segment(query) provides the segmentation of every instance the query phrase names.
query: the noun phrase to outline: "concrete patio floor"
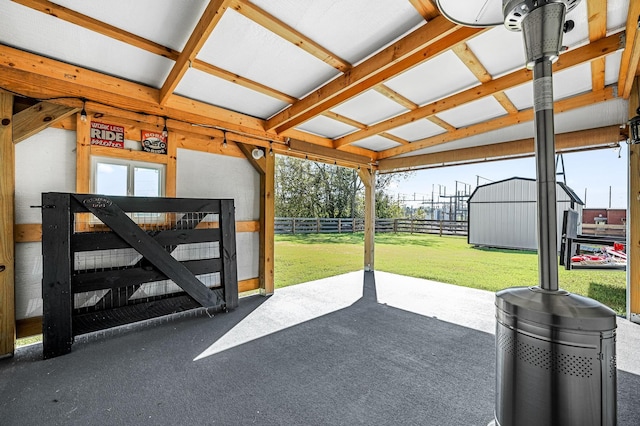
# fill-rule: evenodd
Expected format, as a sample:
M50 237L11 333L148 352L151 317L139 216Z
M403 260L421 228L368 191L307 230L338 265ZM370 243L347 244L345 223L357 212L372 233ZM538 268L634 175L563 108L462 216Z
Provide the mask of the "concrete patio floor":
M132 327L78 338L69 355L42 361L40 344L18 350L13 358L0 361L0 425L180 425L185 424L222 425L478 425L484 426L493 418L495 353L493 293L380 272L366 274L361 271L280 289L271 297L254 296L242 299L237 310L210 318L201 315L154 322L153 326ZM640 326L618 319L618 426L640 425Z

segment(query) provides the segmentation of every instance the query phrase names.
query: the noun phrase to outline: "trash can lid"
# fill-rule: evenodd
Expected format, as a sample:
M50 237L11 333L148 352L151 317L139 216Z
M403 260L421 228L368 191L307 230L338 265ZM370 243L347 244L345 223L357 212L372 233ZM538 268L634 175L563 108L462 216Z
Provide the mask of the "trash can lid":
M616 315L614 311L601 303L590 298L570 293L563 290L553 291L544 290L539 287L512 287L496 293L496 307L509 315L517 316L518 320L531 321L546 326L551 326L566 329L585 331L608 331L616 328Z

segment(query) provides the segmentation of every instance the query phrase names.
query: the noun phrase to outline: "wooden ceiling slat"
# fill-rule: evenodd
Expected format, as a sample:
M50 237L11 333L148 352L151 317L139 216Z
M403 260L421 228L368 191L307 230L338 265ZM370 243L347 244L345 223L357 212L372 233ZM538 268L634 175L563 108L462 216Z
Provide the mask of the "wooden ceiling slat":
M255 91L290 104L294 103L298 99L284 93L254 81L248 79L197 59L192 62L193 68L241 86Z
M515 106L504 92L498 92L493 95L493 96L507 112L507 113L512 114L516 114L518 111L517 107Z
M344 72L351 68L351 64L331 52L312 40L257 6L245 0L232 0L229 6L239 13L293 44L326 63L342 72Z
M379 135L385 138L401 144L404 145L409 145L410 143L409 141L389 133L384 132Z
M477 57L469 48L466 43L461 43L452 47L452 50L456 55L474 75L481 83L485 83L493 79L490 74Z
M419 105L383 84L377 84L374 88L377 92L399 104L410 110L418 109Z
M447 50L452 43L460 43L484 30L457 26L443 17L437 17L397 42L356 66L343 75L338 77L268 120L267 129L274 129L280 133L310 119L360 93L377 85L411 67Z
M434 115L427 118L427 120L428 120L437 125L443 128L449 132L454 131L457 129L452 125L438 117Z
M412 168L428 166L462 164L477 161L486 161L513 157L534 156L534 138L520 140L487 145L478 147L467 148L413 156L380 160L378 166L380 171L406 170ZM606 127L560 134L556 135L556 148L558 152L596 146L603 146L620 142L619 126L608 126Z
M629 97L634 78L638 71L638 62L640 59L640 39L638 29L638 24L640 17L640 1L630 1L628 10L625 34L626 40L626 45L622 54L618 80L618 92L620 96L626 99Z
M172 94L189 67L215 27L222 17L228 5L229 0L211 0L190 36L183 50L179 55L172 69L160 90L159 103L163 106Z
M480 123L460 128L450 132L416 141L407 146L392 148L378 153L378 158L381 159L392 157L420 149L442 144L499 129L522 123L532 121L534 117L533 108L520 111L515 114L510 114ZM601 91L597 92L592 92L560 100L554 103L555 113L560 113L613 99L615 99L613 88L609 87Z
M334 145L337 149L364 138L414 121L419 119L428 117L484 97L492 95L532 80L532 73L524 68L501 77L471 88L444 99L439 100L423 106L415 110L397 116L368 127L368 128L335 140ZM620 47L620 35L616 34L597 41L588 45L567 52L561 55L559 60L552 66L555 72L601 57L614 52Z
M359 129L364 129L368 127L360 122L331 111L325 111L322 115L329 118L336 120L343 123Z
M607 27L607 1L587 1L587 8L588 17L589 39L591 43L602 38L606 37ZM595 91L602 90L605 85L605 58L601 58L592 61L591 65L592 81L592 90Z

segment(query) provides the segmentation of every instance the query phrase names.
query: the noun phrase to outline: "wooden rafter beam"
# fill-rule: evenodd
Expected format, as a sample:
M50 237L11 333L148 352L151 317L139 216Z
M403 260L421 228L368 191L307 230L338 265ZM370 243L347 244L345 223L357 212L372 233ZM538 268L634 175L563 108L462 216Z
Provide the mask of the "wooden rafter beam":
M334 147L339 148L362 139L420 119L429 117L472 101L501 92L512 87L531 81L532 73L524 68L501 77L463 91L449 97L424 105L417 109L380 122L365 129L334 140ZM616 34L587 45L562 54L553 67L554 72L569 68L574 66L606 55L614 52L620 48L620 34Z
M424 19L428 21L434 18L440 14L438 8L434 5L432 1L428 0L409 0L416 10L422 15Z
M378 153L378 157L380 160L420 149L442 144L491 131L526 122L532 121L534 116L533 108L520 111L515 114L510 114L480 123L461 128L442 134L416 141L408 145L389 149ZM584 94L560 100L555 102L554 107L556 114L617 98L615 97L612 87L608 87L601 91L597 92L588 92Z
M457 26L444 18L439 16L402 39L381 51L297 102L287 109L268 120L267 129L281 133L300 124L369 89L416 65L445 51L452 45L465 41L484 30Z
M344 60L309 38L305 36L290 26L281 21L257 6L245 0L231 0L229 7L251 20L255 22L286 40L333 67L343 72L351 68L351 64Z
M268 139L281 140L285 139L273 133L264 131L264 121L262 120L197 101L173 95L165 107L158 105L159 90L146 86L78 67L6 46L0 45L0 67L4 87L28 97L39 99L45 98L74 97L78 99L52 99L48 102L71 106L78 106L80 98L85 98L98 104L108 105L121 110L161 117L165 116L179 121L212 127L219 127Z
M602 38L606 37L607 25L607 2L603 1L589 1L587 4L588 15L589 37L590 42L596 41ZM592 90L596 91L604 88L605 82L605 58L594 59L591 63L592 83Z
M625 34L626 41L626 45L622 54L618 82L618 92L620 96L626 99L630 96L631 90L635 77L638 72L638 67L640 59L640 34L638 27L640 20L640 1L630 1L628 10Z
M292 138L289 142L289 146L291 151L307 155L310 157L315 157L326 160L334 160L338 163L348 163L352 165L357 165L366 166L372 161L371 157L350 153L337 151L334 149L320 146L301 141Z
M427 166L460 164L478 161L486 161L516 157L530 156L534 155L534 138L526 139L474 147L406 157L385 159L378 162L378 169L385 172L403 170ZM621 140L620 130L618 126L609 126L605 127L556 135L556 148L558 152L592 148L598 146L605 146L617 143Z
M95 32L131 45L152 53L174 60L178 58L179 53L171 49L103 22L46 0L12 0L14 2L57 18L82 27Z
M80 110L80 108L76 108L59 105L47 102L39 102L39 103L15 114L13 118L13 140L16 144L39 132L61 120L66 118Z
M159 103L164 106L175 89L204 44L226 10L229 0L210 0L210 1L195 28L191 34L183 50L179 55L172 69L160 90Z
M174 50L115 27L103 22L45 0L12 0L15 2L74 24L86 28L103 35L123 42L151 53L163 56L174 61L178 59L180 52ZM256 82L194 58L191 63L193 68L241 86L258 92L290 104L296 102L296 98Z

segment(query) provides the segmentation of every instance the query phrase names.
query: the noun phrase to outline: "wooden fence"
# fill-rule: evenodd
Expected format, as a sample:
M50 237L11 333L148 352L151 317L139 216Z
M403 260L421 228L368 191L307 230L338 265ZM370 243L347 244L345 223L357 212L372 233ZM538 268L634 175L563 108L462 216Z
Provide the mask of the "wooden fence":
M275 218L275 234L331 233L341 233L364 232L364 219L360 218ZM468 235L468 221L446 221L419 219L377 219L375 229L376 233L418 233L448 235Z

